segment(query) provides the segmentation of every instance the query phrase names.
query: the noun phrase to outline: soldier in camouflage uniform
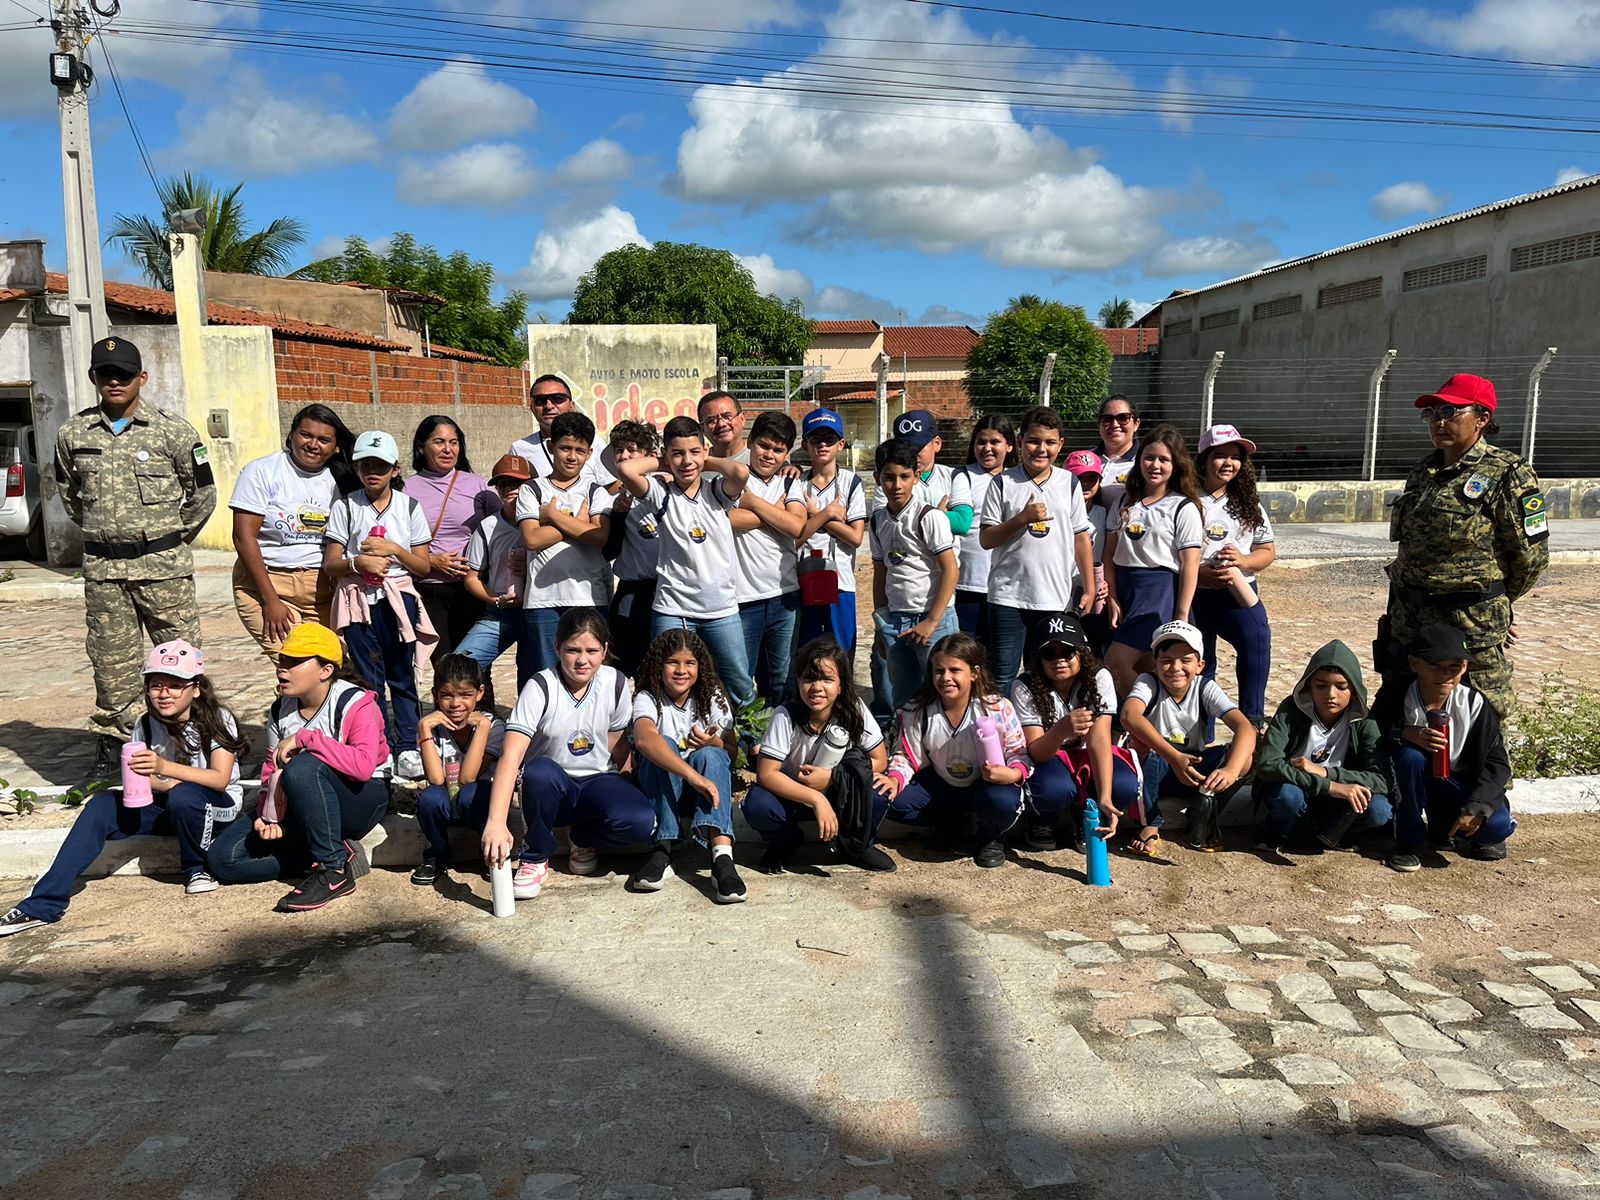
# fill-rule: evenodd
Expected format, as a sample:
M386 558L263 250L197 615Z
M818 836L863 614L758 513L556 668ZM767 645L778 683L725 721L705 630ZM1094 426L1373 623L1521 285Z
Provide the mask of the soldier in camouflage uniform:
M56 442L55 479L68 516L83 529L87 648L96 683L96 710L91 722L101 733L95 768L97 775L114 770L120 763L120 751L144 705L142 672L145 636L155 644L180 638L199 645L200 633L190 544L215 508L216 492L206 449L192 425L139 399L146 376L137 346L121 337L98 341L91 350L90 373L101 403L74 416L62 426Z
M1513 604L1534 586L1548 562L1548 519L1538 477L1518 456L1482 440L1483 433L1496 433L1494 384L1478 376L1457 374L1437 392L1417 398L1436 450L1412 470L1392 510L1389 537L1397 543L1397 557L1388 569L1391 582L1387 617L1373 652L1385 684L1408 677L1407 648L1424 625L1439 623L1462 629L1470 655L1469 680L1506 717L1513 699L1512 672L1503 649L1513 637Z

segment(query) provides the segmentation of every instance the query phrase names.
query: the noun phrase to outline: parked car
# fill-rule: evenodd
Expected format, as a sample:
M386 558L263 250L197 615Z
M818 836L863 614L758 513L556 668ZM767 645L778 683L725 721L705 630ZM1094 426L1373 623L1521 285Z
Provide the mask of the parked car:
M4 492L0 499L0 538L25 538L27 556L40 561L47 557L42 514L38 450L34 427L30 425L0 424L0 467L4 472Z

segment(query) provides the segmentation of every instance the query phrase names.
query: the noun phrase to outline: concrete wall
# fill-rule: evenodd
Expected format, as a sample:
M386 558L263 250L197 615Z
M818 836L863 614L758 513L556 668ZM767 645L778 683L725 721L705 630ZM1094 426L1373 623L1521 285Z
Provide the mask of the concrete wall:
M42 290L46 282L46 271L43 244L41 240L0 241L0 289L15 289Z
M625 419L646 420L660 427L677 415L695 416L701 392L714 388L717 360L715 325L533 325L529 325L529 378L553 373L565 378L579 407L594 419L601 436L618 421Z
M227 506L241 468L248 462L274 452L281 444L277 390L271 332L269 328L206 326L201 333L206 394L186 397L187 415L209 447L211 464L218 488L217 508L196 544L210 548L229 549L232 545L232 515ZM228 436L219 437L207 428L212 411L225 414Z
M817 334L803 358L804 366L819 365L829 367L828 381L833 382L876 380L877 358L883 351L883 334L880 330L872 333L830 334Z
M273 315L363 332L379 337L389 338L391 325L387 295L383 291L354 288L341 285L256 275L205 271L205 288L208 299Z

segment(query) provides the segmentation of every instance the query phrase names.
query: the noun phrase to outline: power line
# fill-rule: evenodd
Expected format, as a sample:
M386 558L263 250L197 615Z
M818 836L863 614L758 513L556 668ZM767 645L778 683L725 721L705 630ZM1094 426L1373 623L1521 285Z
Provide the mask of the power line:
M117 99L126 119L130 133L141 161L158 199L160 198L160 186L153 168L147 145L132 114L116 69L109 45L103 35L106 29L109 18L104 18L97 24L94 37L98 40Z

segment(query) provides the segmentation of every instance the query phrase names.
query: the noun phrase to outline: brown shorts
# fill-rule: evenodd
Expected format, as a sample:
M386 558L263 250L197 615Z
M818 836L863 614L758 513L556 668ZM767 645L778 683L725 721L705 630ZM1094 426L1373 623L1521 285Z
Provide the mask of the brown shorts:
M268 567L268 575L277 596L288 607L296 622L314 620L325 624L329 622L333 587L320 568L276 569ZM261 596L241 561L235 563L232 579L235 605L242 624L261 646L269 660L276 657L281 643L267 638Z

